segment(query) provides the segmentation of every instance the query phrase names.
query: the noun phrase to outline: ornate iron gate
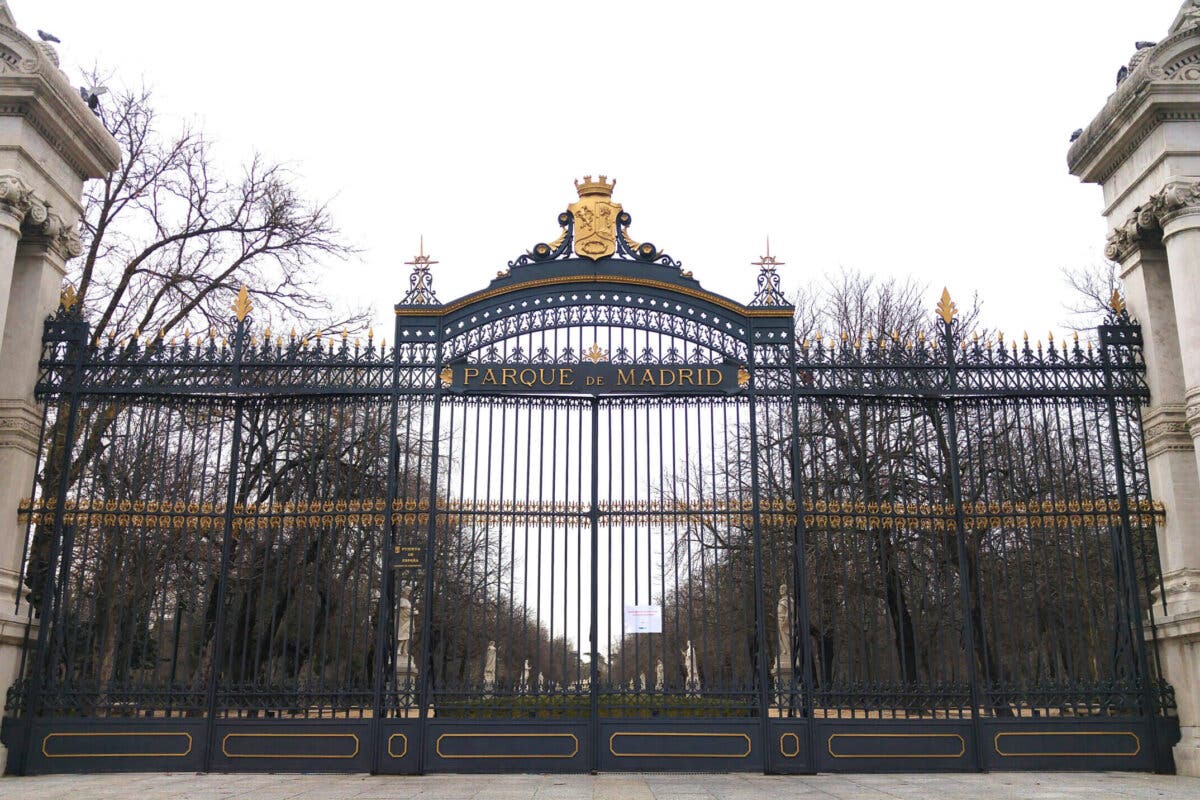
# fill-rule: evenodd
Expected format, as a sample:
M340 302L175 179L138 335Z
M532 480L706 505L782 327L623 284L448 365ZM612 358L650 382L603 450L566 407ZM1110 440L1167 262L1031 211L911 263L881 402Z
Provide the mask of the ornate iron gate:
M1119 302L1092 344L1037 345L964 337L948 295L913 337L892 330L799 341L772 262L765 258L755 301L746 306L706 291L670 257L629 237L630 216L611 200L611 184L586 180L560 223L563 235L514 261L485 289L444 305L435 299L426 257L415 260L410 293L398 307L394 343L255 334L248 297L240 297L231 335L97 342L70 297L47 326L40 396L47 403L42 468L27 504L29 613L40 618L5 713L10 772L142 769L427 771L745 769L779 772L1028 768L1169 769L1173 701L1154 660L1152 591L1157 580L1154 519L1142 446L1140 333Z

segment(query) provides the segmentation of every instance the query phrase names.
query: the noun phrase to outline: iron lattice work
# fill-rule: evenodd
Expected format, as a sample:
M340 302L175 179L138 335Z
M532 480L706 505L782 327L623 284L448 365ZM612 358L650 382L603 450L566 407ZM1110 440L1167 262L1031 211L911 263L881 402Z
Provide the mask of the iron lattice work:
M899 734L985 742L990 723L1149 720L1149 736L1174 705L1154 660L1151 591L1158 585L1155 522L1139 419L1146 391L1138 326L1120 309L1101 327L1095 344L981 341L960 331L948 304L914 341L883 331L867 339L796 340L791 310L768 279L766 301L746 307L707 292L652 246L627 241L628 214L619 221L621 259L593 263L569 258L572 220L563 215L564 237L515 261L484 291L441 305L428 293L398 308L394 343L253 333L245 305L232 331L168 341L93 341L76 306L47 321L38 395L47 410L38 478L21 512L28 524L27 607L42 620L6 706L10 728L26 725L26 753L36 752L38 724L200 723L197 766L239 769L236 730L348 731L363 769L449 769L467 729L574 740L575 753L519 757L572 760L594 769L619 765L631 721L651 719L660 735L693 734L700 719L758 756L757 768L788 771L791 757L815 770L822 745L837 759L836 724L945 725L948 732ZM529 392L460 388L456 374L581 374L600 365L636 388ZM629 629L626 608L659 607L661 633Z

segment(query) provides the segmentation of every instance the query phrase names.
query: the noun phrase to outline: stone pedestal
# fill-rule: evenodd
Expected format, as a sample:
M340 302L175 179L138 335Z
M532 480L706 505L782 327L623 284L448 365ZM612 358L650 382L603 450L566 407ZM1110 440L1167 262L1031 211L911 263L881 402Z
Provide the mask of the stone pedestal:
M397 653L396 658L396 666L397 686L401 692L410 691L417 686L417 682L419 671L414 661L410 655Z
M1200 775L1200 479L1200 270L1200 69L1200 8L1194 0L1186 0L1164 39L1132 54L1128 74L1068 152L1071 173L1102 186L1109 233L1106 256L1119 262L1129 311L1143 326L1150 404L1143 417L1149 474L1153 496L1164 503L1167 521L1157 529L1167 615L1156 618L1159 653L1164 676L1175 688L1182 738L1174 750L1175 765L1181 774ZM1148 38L1141 32L1130 32L1130 40Z

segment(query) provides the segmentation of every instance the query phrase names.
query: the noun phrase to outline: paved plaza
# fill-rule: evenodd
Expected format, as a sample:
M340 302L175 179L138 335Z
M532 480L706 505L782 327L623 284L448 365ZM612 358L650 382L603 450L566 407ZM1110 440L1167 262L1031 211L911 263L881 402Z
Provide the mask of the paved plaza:
M732 774L610 774L598 776L540 775L438 775L419 777L348 775L230 775L181 773L0 778L0 798L31 800L97 800L133 798L137 800L387 800L614 800L779 800L790 797L805 800L975 800L1098 800L1133 798L1172 800L1200 799L1200 779L1132 773L1015 773L928 775L853 775L775 776Z

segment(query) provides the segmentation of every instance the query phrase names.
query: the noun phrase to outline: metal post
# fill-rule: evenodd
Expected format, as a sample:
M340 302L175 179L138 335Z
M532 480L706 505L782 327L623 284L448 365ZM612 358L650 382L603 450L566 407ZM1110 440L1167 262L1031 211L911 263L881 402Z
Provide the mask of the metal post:
M592 737L591 758L592 772L599 771L599 752L598 665L599 654L598 645L598 585L599 581L598 568L598 537L599 515L598 495L599 483L598 447L599 443L599 396L592 397L591 507L590 519L591 525L591 564L590 569L591 595L590 648L591 652L590 667L590 710Z
M397 439L399 386L399 347L394 344L389 424L387 439L389 443L387 484L385 510L385 522L380 543L382 554L381 564L383 571L381 578L380 595L377 610L377 627L375 648L373 714L371 725L372 734L370 738L372 745L371 772L377 773L380 765L382 720L384 715L383 698L386 682L384 671L387 661L383 655L389 639L392 616L395 606L395 569L393 558L397 541L393 505L397 495L399 443Z
M955 536L960 579L960 597L963 619L963 636L966 647L966 661L971 709L970 718L973 732L974 748L978 771L984 771L980 710L980 700L976 659L976 633L971 616L970 587L971 576L966 549L966 528L961 489L956 410L957 371L956 367L953 322L943 321L944 343L947 361L948 395L945 404L947 419L948 456L947 464L950 475L951 490L955 516Z
M65 385L68 393L67 418L62 444L59 482L55 492L54 519L41 600L41 611L39 615L37 647L30 679L25 711L25 735L22 739L20 757L16 760L22 775L28 772L33 721L38 712L44 685L49 683L50 671L48 642L51 637L55 613L54 592L55 564L59 557L64 535L64 516L70 476L71 450L78 416L84 357L86 353L88 334L87 323L80 321L60 323L48 322L47 329L52 325L63 324L70 372ZM50 453L52 458L56 448L50 447ZM42 341L48 341L48 330Z
M749 389L750 412L749 417L750 459L752 499L755 591L755 629L758 653L757 666L760 687L759 698L759 709L762 740L764 748L769 736L769 709L770 691L765 632L765 617L762 556L760 491L758 471L758 435L756 390L755 386L754 331L751 325L747 335L748 368L751 374ZM769 772L769 760L764 756L764 772Z
M802 678L804 695L803 712L808 723L807 750L810 767L814 767L815 744L816 740L814 683L810 628L811 624L808 597L808 584L805 522L804 517L802 473L799 433L799 397L798 392L799 372L796 366L797 360L794 326L789 332L790 344L789 352L790 362L792 433L793 439L791 447L793 490L793 499L796 509L796 523L793 533L793 580L796 597L793 625L793 642L796 638L795 630L799 629L800 649L803 666Z
M205 771L211 771L216 745L217 688L224 651L226 597L230 565L234 510L237 498L237 484L243 408L244 402L240 394L243 347L246 334L246 319L243 315L238 321L234 341L234 350L231 368L231 391L235 394L234 403L235 409L230 454L230 464L223 527L221 559L216 598L216 612L213 631L214 641L206 703L207 715L206 745L203 762Z
M1136 583L1128 495L1125 477L1124 456L1120 437L1110 348L1116 345L1140 343L1140 330L1126 339L1123 333L1134 333L1134 326L1127 323L1125 332L1116 332L1121 341L1114 342L1112 334L1117 326L1104 325L1099 328L1101 362L1103 370L1106 400L1113 451L1113 465L1116 473L1119 510L1121 524L1119 530L1110 526L1114 539L1114 566L1123 572L1118 590L1125 596L1122 604L1127 610L1130 625L1135 637L1135 650L1141 678L1144 712L1148 728L1148 736L1155 770L1162 771L1159 763L1160 751L1156 710L1158 703L1145 644L1145 635Z
M425 560L425 582L423 598L423 607L420 679L421 683L418 718L417 774L425 774L425 763L427 718L430 699L433 662L429 650L433 612L433 573L434 569L437 497L438 460L440 453L440 426L441 404L443 392L440 381L434 378L434 403L432 425L432 441L430 467L429 512ZM435 351L435 361L431 368L435 373L442 360L442 327L439 319Z

